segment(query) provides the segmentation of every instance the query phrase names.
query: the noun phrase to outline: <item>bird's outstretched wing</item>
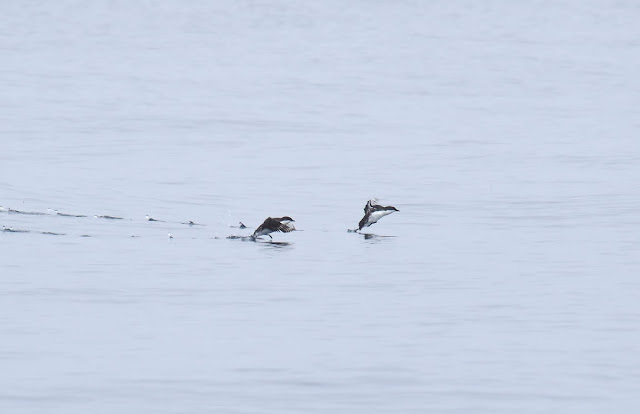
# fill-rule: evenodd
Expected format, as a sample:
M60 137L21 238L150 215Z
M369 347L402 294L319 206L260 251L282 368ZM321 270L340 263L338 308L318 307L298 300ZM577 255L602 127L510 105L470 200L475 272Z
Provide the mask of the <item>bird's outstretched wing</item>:
M370 199L367 203L364 208L365 215L369 214L372 209L374 209L374 207L378 205L378 204L376 199Z
M285 233L290 232L295 230L295 227L291 224L281 223L280 221L273 218L269 217L263 223L256 232L257 232L263 228L277 229L274 231L277 231Z
M260 233L265 227L268 227L269 221L274 219L270 218L265 219L265 220L261 225L256 228L253 234L255 235Z
M365 214L363 217L360 221L358 225L358 230L362 230L366 222L368 215L369 214Z
M295 230L295 227L291 224L280 223L280 224L278 227L278 231L285 233L291 232Z

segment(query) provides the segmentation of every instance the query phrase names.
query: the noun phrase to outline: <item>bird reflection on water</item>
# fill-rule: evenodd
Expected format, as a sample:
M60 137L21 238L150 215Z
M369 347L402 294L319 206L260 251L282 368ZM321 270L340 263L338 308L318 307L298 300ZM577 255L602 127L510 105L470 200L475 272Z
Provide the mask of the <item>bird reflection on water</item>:
M260 238L252 236L229 235L225 238L231 240L235 240L248 241L255 242L262 245L274 247L281 247L292 246L292 243L288 242L268 240L264 240Z
M385 239L394 238L397 236L379 235L378 235L370 233L360 233L364 238L365 240L380 241L384 240Z

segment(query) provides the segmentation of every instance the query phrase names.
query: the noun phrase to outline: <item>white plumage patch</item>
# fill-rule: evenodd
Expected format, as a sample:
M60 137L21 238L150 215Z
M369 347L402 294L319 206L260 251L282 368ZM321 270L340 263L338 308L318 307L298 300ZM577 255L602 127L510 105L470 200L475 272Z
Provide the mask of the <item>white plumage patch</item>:
M254 237L258 237L269 234L270 233L274 231L267 228L264 228L259 230L254 233Z
M379 211L371 212L369 216L369 220L367 222L367 226L371 226L370 225L375 223L381 218L395 211L393 210L381 210Z

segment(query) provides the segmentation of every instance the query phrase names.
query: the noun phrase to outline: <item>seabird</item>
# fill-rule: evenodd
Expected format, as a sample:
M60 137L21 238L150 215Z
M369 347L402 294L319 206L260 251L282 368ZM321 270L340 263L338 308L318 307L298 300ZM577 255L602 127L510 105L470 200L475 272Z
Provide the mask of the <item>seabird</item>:
M153 218L148 215L146 215L146 220L149 221L160 221Z
M291 223L296 221L291 218L286 216L281 218L273 218L269 217L254 231L253 236L255 238L264 235L268 235L272 240L272 236L268 233L279 231L285 233L290 232L295 230L295 227Z
M377 222L381 218L387 215L399 210L392 206L384 206L380 205L373 199L368 201L364 209L365 214L363 218L360 220L358 230L362 230L363 227L368 227Z
M238 226L229 225L229 227L243 229L249 228L241 222L240 221Z

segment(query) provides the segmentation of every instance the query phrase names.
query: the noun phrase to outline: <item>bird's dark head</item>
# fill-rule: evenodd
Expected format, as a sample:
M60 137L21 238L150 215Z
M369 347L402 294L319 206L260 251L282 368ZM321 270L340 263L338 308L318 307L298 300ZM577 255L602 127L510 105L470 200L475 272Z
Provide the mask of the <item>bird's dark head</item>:
M385 210L395 211L399 211L398 209L392 206L388 206L384 208L386 209Z
M288 216L285 216L280 219L281 221L285 221L294 222L296 221L292 219L292 218Z

